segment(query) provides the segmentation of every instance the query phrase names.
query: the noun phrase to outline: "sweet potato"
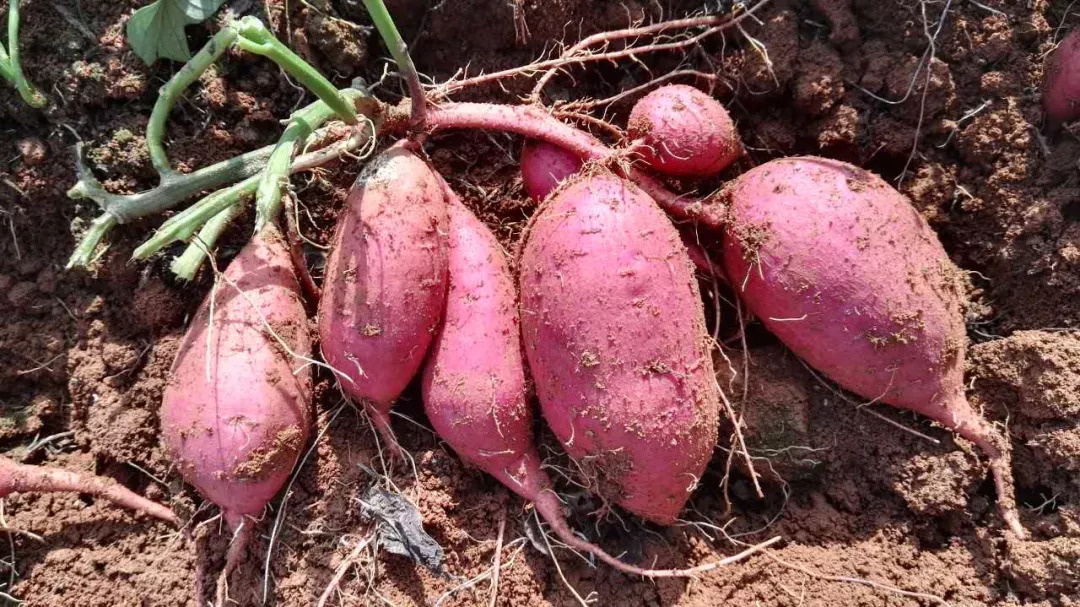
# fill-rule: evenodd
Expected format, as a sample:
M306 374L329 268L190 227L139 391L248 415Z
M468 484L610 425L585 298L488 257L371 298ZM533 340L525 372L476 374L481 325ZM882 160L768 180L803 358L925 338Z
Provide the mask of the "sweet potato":
M730 281L749 309L798 356L845 388L865 398L918 412L939 422L978 445L989 457L1003 518L1015 533L1024 535L1015 507L1007 441L970 407L964 393L963 377L966 337L962 306L965 297L959 271L951 262L933 231L903 196L877 176L844 162L812 157L776 159L746 173L724 190L731 221L725 237L723 261Z
M683 85L668 85L657 89L639 100L632 109L628 124L628 133L633 141L632 148L652 169L665 174L686 177L704 177L714 175L730 165L742 152L742 146L733 122L725 108L716 100L694 87Z
M445 316L421 378L425 411L437 434L466 462L488 473L517 494L532 502L562 541L582 552L587 552L627 573L656 577L691 575L696 571L646 570L620 561L593 544L579 538L569 526L534 445L532 414L527 398L516 291L504 253L489 230L449 192L449 288Z
M1063 40L1055 51L1046 71L1042 93L1042 101L1046 117L1046 128L1051 133L1055 133L1063 123L1080 118L1080 28L1076 28Z
M327 267L318 323L322 352L327 363L344 375L340 385L349 396L363 403L393 454L398 450L389 421L389 409L421 366L445 307L447 285L446 204L441 178L422 160L403 147L392 147L373 160L361 173L350 192L346 209L340 218Z
M541 140L527 140L523 147L521 158L521 170L525 189L534 200L541 201L565 179L579 171L583 163L582 159L569 151Z
M672 523L698 482L717 439L718 395L706 341L702 305L692 267L677 231L656 204L632 183L598 169L553 194L531 221L520 257L523 336L529 365L546 421L588 478L597 494L659 525Z
M310 370L294 356L309 356L311 344L307 320L288 249L280 230L271 224L255 235L229 265L219 283L201 306L179 349L160 412L162 438L184 478L221 509L222 516L232 530L239 529L244 517L258 517L289 476L309 435Z

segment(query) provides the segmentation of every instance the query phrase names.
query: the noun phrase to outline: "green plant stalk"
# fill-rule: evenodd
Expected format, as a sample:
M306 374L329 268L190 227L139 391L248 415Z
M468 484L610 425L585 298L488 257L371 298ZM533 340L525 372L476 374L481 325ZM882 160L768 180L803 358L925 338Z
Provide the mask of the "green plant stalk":
M412 107L411 119L415 128L422 129L426 123L426 100L415 65L408 51L407 45L403 39L385 5L383 0L362 0L376 28L397 65L408 86L410 94Z
M324 101L320 101L294 113L290 118L288 125L273 150L262 173L256 193L256 216L255 233L259 233L265 225L276 217L280 210L283 190L286 186L293 158L300 144L310 136L313 130L336 114ZM355 89L344 89L338 94L351 106L364 94L360 91Z
M358 121L355 106L341 95L337 88L317 70L293 52L273 35L260 20L252 16L247 16L233 24L240 36L236 43L243 50L269 58L316 95L345 123L353 125Z
M170 165L163 141L167 119L178 98L216 61L226 52L239 36L238 30L233 27L225 27L212 37L194 57L190 60L171 78L159 90L159 96L153 108L146 132L146 138L152 164L159 174L164 183L178 174Z
M259 176L255 175L224 189L212 193L168 220L144 243L134 250L132 258L136 260L143 260L174 242L188 240L210 219L243 199L254 194L259 182Z
M77 266L86 268L95 258L95 252L106 234L118 224L116 217L106 212L94 219L68 261L66 268L70 269Z
M10 0L8 16L8 47L6 51L0 44L0 75L14 86L22 99L30 106L36 108L41 108L48 104L48 99L26 79L22 70L19 49L19 29L20 25L19 0Z
M241 215L245 207L244 203L235 203L223 210L206 222L186 249L183 254L175 258L170 266L173 273L181 279L188 281L193 280L198 270L216 245L216 243L230 222Z
M178 173L167 182L153 189L129 195L113 194L103 188L87 166L82 162L81 145L77 145L76 152L79 158L78 181L66 194L72 199L93 199L105 213L114 216L118 223L127 223L136 219L168 210L194 194L258 174L265 166L274 146L269 145L188 173Z

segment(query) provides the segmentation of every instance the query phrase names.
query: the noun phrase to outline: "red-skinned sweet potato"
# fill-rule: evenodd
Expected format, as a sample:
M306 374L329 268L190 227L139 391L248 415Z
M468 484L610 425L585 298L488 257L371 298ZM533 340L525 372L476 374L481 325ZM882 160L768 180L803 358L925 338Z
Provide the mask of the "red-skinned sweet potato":
M724 191L732 221L726 233L723 258L729 281L753 313L797 355L847 389L865 398L918 412L941 423L975 443L989 456L1003 518L1016 535L1025 535L1016 512L1007 441L971 408L964 394L963 371L967 341L962 308L964 293L959 270L952 264L931 228L900 193L872 173L842 162L814 157L775 159L744 174Z
M516 290L504 253L490 231L449 191L449 267L450 283L445 316L421 379L426 414L437 434L465 461L488 473L517 494L534 503L537 510L563 542L628 573L655 577L690 576L712 566L687 570L646 570L620 561L593 544L579 538L568 525L550 479L543 470L533 439L532 413L527 398Z
M445 305L447 285L446 225L447 213L442 180L428 164L403 147L395 146L380 154L362 171L349 195L348 206L340 218L326 272L318 322L322 353L327 363L344 376L340 383L346 394L363 403L393 454L398 450L389 421L389 409L422 365Z
M554 193L531 221L520 259L523 336L529 364L546 421L571 455L586 473L596 493L638 515L663 525L672 523L696 485L710 457L717 438L718 394L706 341L702 305L692 267L677 231L656 204L632 183L596 169Z
M704 177L714 175L730 165L743 152L738 133L727 111L719 102L696 88L685 85L667 85L653 91L638 101L632 109L628 124L628 134L633 141L633 149L651 168L661 173L683 177Z
M546 198L563 180L579 171L583 164L582 159L567 150L541 140L527 140L523 147L520 163L524 186L530 197L539 202Z
M301 358L310 355L311 343L307 319L288 249L281 232L272 224L254 237L229 265L220 281L197 313L179 349L160 411L162 438L184 478L221 509L223 518L234 531L240 527L244 517L257 517L289 477L309 434L310 371Z
M1051 58L1046 72L1042 94L1042 101L1046 117L1046 127L1049 132L1055 133L1063 123L1080 118L1080 28L1076 28L1061 42Z

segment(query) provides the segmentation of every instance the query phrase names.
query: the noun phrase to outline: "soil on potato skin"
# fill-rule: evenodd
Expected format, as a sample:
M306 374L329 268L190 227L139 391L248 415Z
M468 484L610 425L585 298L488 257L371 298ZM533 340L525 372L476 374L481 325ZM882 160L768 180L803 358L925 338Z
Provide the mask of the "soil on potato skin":
M738 33L699 50L731 84L714 90L731 110L749 153L726 178L777 155L818 154L852 161L898 181L972 279L968 378L972 403L1010 431L1021 508L1031 541L1009 540L1002 531L985 465L973 447L919 417L877 406L856 410L754 324L748 330L749 358L728 351L733 369L750 369L748 382L717 360L721 384L748 415L748 440L763 480L765 499L756 498L747 468L733 465L729 513L719 486L728 457L721 448L685 514L751 543L779 534L786 542L772 553L692 580L641 581L557 551L567 582L605 605L925 605L932 600L839 580L858 577L961 605L1075 605L1080 591L1080 335L1080 253L1080 142L1072 132L1044 144L1037 136L1042 65L1070 2L991 0L951 4L933 59L903 103L887 104L871 98L904 99L927 43L919 4L865 0L774 0L746 30L768 49L768 61ZM214 513L180 477L160 446L157 409L183 329L211 284L206 272L190 285L168 275L168 257L132 264L129 255L158 219L121 227L92 272L62 270L75 238L95 212L91 204L68 201L64 192L73 182L73 131L88 143L89 160L108 188L131 192L155 185L143 135L156 90L176 66L144 67L124 45L123 24L141 1L91 2L23 2L22 54L27 73L57 104L48 114L30 110L5 86L0 91L0 334L0 450L23 461L104 474L193 520L182 532L82 495L18 495L2 500L5 524L41 537L13 534L0 543L0 589L33 605L205 605L229 542ZM398 486L418 505L428 531L446 550L446 575L436 575L394 555L365 553L345 575L329 605L429 605L491 567L500 519L507 521L496 605L570 605L576 602L550 560L525 539L531 509L490 478L464 465L428 432L415 390L398 407L422 425L394 420L403 445L415 458L416 476L397 472ZM268 605L313 605L356 542L370 533L355 499L373 480L362 467L377 458L371 429L323 375L316 385L316 444L293 485L269 561ZM593 32L698 9L702 2L483 0L394 0L390 4L423 72L441 81L463 66L492 70L524 63L557 38L570 42ZM169 152L176 165L187 171L275 140L281 118L305 98L265 61L232 51L179 102L169 124ZM500 134L450 133L432 137L428 147L436 167L511 248L531 208L516 173L520 139ZM337 81L381 74L383 53L366 27L359 1L265 2L235 0L230 8L267 17L277 33ZM596 521L587 514L601 506L562 483L577 528L615 553L661 566L689 566L738 551L711 526L645 527L633 519ZM315 178L296 178L306 236L326 243L357 166L343 162ZM549 99L608 96L647 78L641 66L600 66L554 81ZM281 498L261 525L249 557L230 581L230 595L242 606L261 602L271 527ZM530 83L466 90L457 98L513 101ZM453 594L443 605L487 603L491 584L485 580ZM219 257L230 258L248 233L250 216L230 232ZM222 22L222 17L188 29L193 48ZM736 337L735 312L722 306L721 339ZM673 68L679 57L646 57L655 74ZM554 439L537 424L546 453L559 462ZM390 101L399 89L391 78L379 90ZM619 103L609 115L624 122L630 103ZM904 432L872 412L922 434ZM926 5L932 21L944 4Z

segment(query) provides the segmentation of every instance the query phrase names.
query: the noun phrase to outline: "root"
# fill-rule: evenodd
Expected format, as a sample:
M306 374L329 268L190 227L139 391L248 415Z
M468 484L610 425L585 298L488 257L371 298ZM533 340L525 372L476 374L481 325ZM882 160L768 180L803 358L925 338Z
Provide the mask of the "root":
M497 540L492 571L491 592L488 607L495 607L498 594L498 586L504 535L506 519L506 511L505 508L501 511L499 522Z
M927 600L946 607L950 607L950 603L941 597L925 593L904 590L895 586L862 578L829 575L820 573L799 565L788 562L769 552L765 552L765 556L774 562L784 567L804 574L812 578L820 580L861 585L866 586L885 592L906 597Z
M288 193L284 197L285 213L284 211L285 224L284 235L289 246L290 256L301 287L311 304L317 305L321 298L321 291L310 274L303 253L302 245L299 239L303 238L296 220L296 202L294 197Z
M592 136L560 121L545 110L536 106L521 106L481 103L448 103L432 109L428 116L428 126L431 131L457 129L501 130L548 142L572 152L584 160L613 165L612 170L621 173L636 184L670 214L679 219L696 221L710 230L720 230L724 223L723 210L717 205L704 204L698 200L681 196L670 191L657 179L631 166L627 167L610 161L620 157L618 152L614 151ZM390 117L383 123L387 131L400 128L402 121Z
M234 533L227 551L225 567L220 574L217 581L216 600L217 607L225 607L228 601L228 577L235 570L246 555L253 533L255 521L248 517L242 517L242 521Z
M626 58L637 60L637 55L654 52L677 50L698 44L701 40L735 26L767 4L769 0L762 0L737 17L713 15L700 16L662 22L651 25L599 33L586 37L555 58L537 61L527 65L450 81L433 87L436 97L445 98L451 94L468 87L497 82L509 78L522 76L533 77L540 73L540 77L529 98L534 101L538 100L544 88L557 73L569 66L602 61L614 62ZM597 46L606 49L614 42L624 40L635 40L646 37L655 37L672 30L686 30L700 27L708 28L702 33L669 42L656 42L636 48L631 41L625 48L613 51L587 52L590 47Z
M360 540L350 553L346 557L339 566L318 601L317 607L324 607L331 594L336 590L347 571L358 558L363 551L375 537L373 533Z
M120 506L144 513L173 524L179 524L177 516L167 507L149 500L135 493L111 479L94 475L85 476L70 471L49 467L20 464L0 455L0 497L5 497L11 493L40 492L73 492L84 493L108 500Z
M546 70L535 86L531 94L531 99L538 100L547 84L553 79L560 69L568 65L599 61L614 61L618 59L628 57L636 59L636 55L650 52L676 50L694 45L703 39L738 25L768 3L768 0L763 0L736 17L713 15L700 16L662 22L648 26L631 27L625 29L599 33L586 37L565 51L558 59L534 64L533 68ZM639 47L633 46L633 42L641 38L657 36L671 30L685 30L698 27L708 28L701 34L667 43L653 43ZM627 47L618 51L606 52L585 52L591 47L598 46L606 50L614 41L631 40Z
M685 578L694 577L720 567L736 563L780 541L782 537L776 536L759 544L751 546L738 554L713 562L686 569L646 569L628 564L609 554L597 546L576 536L568 525L561 511L558 500L552 491L546 490L541 492L534 503L537 512L551 527L559 539L573 549L592 555L601 561L618 570L628 574L652 578Z
M1010 531L1020 539L1027 539L1028 535L1021 522L1016 504L1014 480L1011 470L1008 441L987 422L979 417L974 424L962 424L954 428L959 435L973 442L987 457L997 496L999 512Z

